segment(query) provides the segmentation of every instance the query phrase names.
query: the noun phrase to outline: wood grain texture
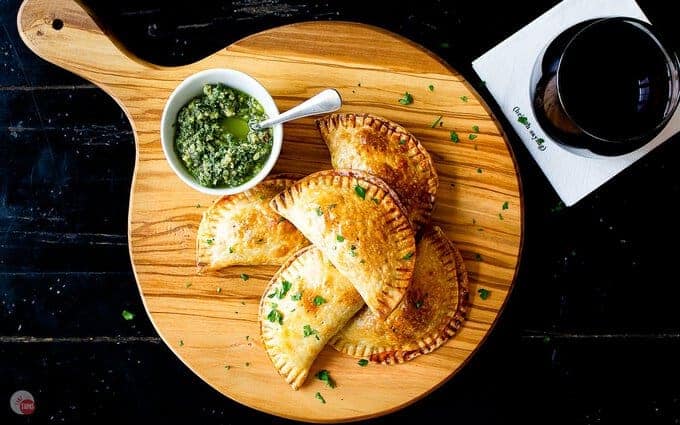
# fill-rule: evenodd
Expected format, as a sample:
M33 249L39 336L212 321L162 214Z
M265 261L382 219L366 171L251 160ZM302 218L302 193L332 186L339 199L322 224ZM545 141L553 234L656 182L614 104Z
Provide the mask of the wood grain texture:
M272 414L306 421L330 422L368 418L396 410L428 394L458 371L488 334L508 296L515 275L522 239L523 209L517 172L511 153L496 122L463 78L421 47L386 31L358 24L331 22L300 23L252 35L198 62L183 67L159 67L128 56L111 41L79 5L70 0L27 0L18 15L21 38L38 55L93 82L113 97L126 112L135 134L137 156L129 210L129 243L132 262L144 304L161 338L188 367L220 392L244 404ZM179 82L196 71L215 67L227 67L247 72L260 81L273 95L280 110L286 110L328 86L338 88L344 100L343 112L371 112L400 123L415 134L432 155L441 180L433 219L463 251L470 274L473 299L469 318L458 335L434 353L400 366L370 365L361 369L355 360L328 348L323 351L312 370L329 369L339 386L332 390L312 378L298 391L291 391L275 370L261 346L256 307L274 267L232 267L220 276L197 276L195 262L195 235L202 212L213 199L188 188L173 174L162 154L159 132L160 115L166 99ZM329 155L310 118L286 124L283 151L274 171L307 173L330 168ZM397 101L406 90L416 99L412 105L400 105ZM480 286L491 290L491 297L482 301L476 293ZM322 406L313 395L320 391L328 403ZM63 20L63 28L53 29L53 19ZM461 138L457 144L449 139L452 130ZM243 272L251 276L246 282L239 277ZM431 126L441 115L440 125Z

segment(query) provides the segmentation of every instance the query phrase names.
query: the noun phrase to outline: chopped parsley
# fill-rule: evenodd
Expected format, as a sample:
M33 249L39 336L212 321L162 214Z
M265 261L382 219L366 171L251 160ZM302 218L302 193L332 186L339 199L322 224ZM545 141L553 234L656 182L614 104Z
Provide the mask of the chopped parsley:
M192 283L191 282L187 282L185 285L186 288L188 288L192 286Z
M409 260L413 257L414 253L412 252L410 252L408 253L402 257L402 260Z
M500 213L498 213L499 220L502 220L500 221L504 220L504 218L502 214Z
M518 117L517 121L523 125L528 125L528 118L524 116L519 116L521 117Z
M413 103L413 96L408 92L404 92L404 93L400 99L399 98L398 102L403 105L408 105Z
M399 141L399 145L403 145L406 144L407 140L406 138L402 137L401 137Z
M127 310L123 310L121 313L121 317L122 316L124 320L129 321L134 319L135 315L135 314Z
M358 248L354 245L351 245L350 250L350 256L355 257L357 256L356 249Z
M339 235L336 235L336 240L339 242L344 242L345 238L341 235L337 234Z
M216 291L218 292L216 293L221 293L222 292L222 288L220 287L218 287Z
M243 281L247 281L250 277L248 274L242 273L240 276Z
M450 139L453 143L457 143L459 142L459 138L458 134L454 131L451 131L450 134Z
M365 199L366 194L366 190L362 187L358 185L356 185L354 189L356 194L360 197L360 198Z
M469 140L475 140L477 137L477 135L472 133L468 135Z
M507 201L505 201L502 206L503 211L504 210L507 210L509 207L509 202Z
M327 302L326 299L319 295L318 295L314 297L313 302L316 306L319 306Z
M291 282L287 281L288 280L283 280L281 283L281 287L276 289L274 292L271 293L266 297L271 298L278 297L278 299L283 299L286 295L290 289L292 285Z
M184 346L184 342L181 338L179 341L179 346L181 346L179 347Z
M428 87L428 90L431 92L435 91L434 90L434 85L430 84Z
M317 330L312 328L309 324L307 324L303 326L303 335L305 338L314 335L317 340L319 340L320 339Z
M359 359L357 363L359 366L364 367L368 365L369 361L366 359Z
M475 125L472 126L473 132L478 133L480 132L480 130L479 126Z
M321 207L317 206L315 210L317 215L318 216L322 216L323 214L323 210L322 212Z
M294 301L299 301L301 299L302 295L301 291L296 294L292 294L290 298Z
M565 204L561 201L559 201L555 206L550 209L551 214L552 213L555 213L561 211L565 208Z
M443 117L440 115L434 120L430 126L431 128L435 128L441 121Z
M281 325L283 321L283 317L281 312L277 310L277 304L275 303L271 303L271 309L267 316L267 318L270 322L274 323L278 323Z
M199 203L197 203L195 207L197 208L201 208L201 204Z
M262 200L266 199L266 196L263 194L259 196L259 199Z
M233 245L232 247L231 245L228 249L228 250L230 254L233 253L234 253Z
M335 388L336 384L332 378L331 379L330 372L327 370L323 369L318 372L315 376L320 380L324 382L331 388Z
M207 240L206 238L206 242L208 245L212 245L214 243L214 239L212 238L208 238Z
M420 309L422 306L424 301L422 300L416 300L418 301L414 302L414 306L416 309Z
M483 171L481 168L477 168L477 173L481 174Z
M481 299L484 300L488 299L491 293L492 292L484 288L480 288L476 291L478 292Z
M326 404L326 402L322 395L321 396L320 392L316 392L315 397L316 398L321 401L322 404Z
M462 95L464 96L461 96L459 97L461 101L466 102L468 102L469 99L468 96Z
M376 198L374 197L370 200L373 202L377 205L381 202Z
M226 365L223 367L227 370L230 370L231 366L230 365Z

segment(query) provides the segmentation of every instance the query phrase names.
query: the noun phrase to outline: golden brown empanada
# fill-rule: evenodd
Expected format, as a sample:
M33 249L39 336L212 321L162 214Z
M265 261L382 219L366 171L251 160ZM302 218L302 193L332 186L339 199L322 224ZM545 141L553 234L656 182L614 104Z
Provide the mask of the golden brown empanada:
M304 382L314 361L326 344L351 318L364 304L363 300L351 283L343 276L323 256L320 250L312 245L294 254L273 277L265 291L260 304L259 315L262 337L265 349L277 370L294 389L298 389Z
M212 271L233 265L281 265L292 254L309 243L294 226L271 209L269 202L276 195L287 188L301 177L297 175L283 174L271 176L251 189L238 194L224 196L215 201L203 215L197 234L197 264L200 271Z
M310 175L299 181L273 199L271 203L273 209L293 223L356 288L370 309L381 317L387 317L402 298L411 280L415 263L415 239L414 232L396 195L381 179L358 170L327 170Z
M469 303L469 292L467 274L462 257L457 249L446 237L440 228L435 226L426 229L422 239L417 245L417 260L413 280L404 297L392 314L384 321L368 309L364 309L359 313L332 339L331 344L340 351L358 357L365 357L375 362L386 363L401 363L430 352L439 347L457 332L465 318Z
M333 167L341 169L358 169L380 177L397 193L407 212L410 220L416 231L429 222L434 205L438 184L437 172L429 154L417 139L408 131L394 122L373 115L345 113L328 115L316 121L318 129L330 152Z

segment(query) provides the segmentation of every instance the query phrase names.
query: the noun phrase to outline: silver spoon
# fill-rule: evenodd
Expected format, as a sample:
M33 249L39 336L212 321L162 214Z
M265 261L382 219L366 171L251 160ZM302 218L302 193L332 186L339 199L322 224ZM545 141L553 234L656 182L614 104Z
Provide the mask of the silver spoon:
M248 124L251 130L256 131L282 123L308 116L329 113L339 109L342 104L342 100L338 92L334 89L326 89L291 109L279 115L260 122L250 121Z

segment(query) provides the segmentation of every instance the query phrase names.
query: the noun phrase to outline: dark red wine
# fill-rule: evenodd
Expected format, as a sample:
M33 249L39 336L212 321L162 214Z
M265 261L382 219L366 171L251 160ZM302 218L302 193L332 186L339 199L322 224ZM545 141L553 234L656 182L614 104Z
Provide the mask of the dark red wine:
M613 17L582 22L564 31L547 46L534 70L532 94L532 104L538 121L544 131L556 141L568 146L587 149L595 153L606 155L618 155L633 151L648 142L663 129L675 110L680 94L680 85L678 78L680 63L676 54L664 46L660 37L649 24L630 18Z
M565 111L579 128L598 138L621 142L652 133L663 120L671 106L672 90L672 72L669 66L669 60L655 39L651 37L646 28L636 22L617 20L585 28L565 49L558 72L558 89Z

